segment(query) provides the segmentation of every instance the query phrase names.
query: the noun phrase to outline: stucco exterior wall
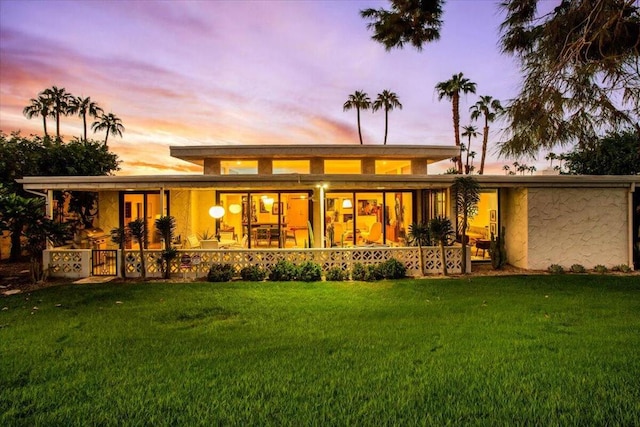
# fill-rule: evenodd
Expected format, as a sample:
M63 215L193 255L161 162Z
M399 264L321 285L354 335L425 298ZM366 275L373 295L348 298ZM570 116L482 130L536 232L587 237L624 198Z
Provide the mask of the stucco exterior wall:
M175 235L180 236L184 241L191 229L191 218L190 213L191 209L190 198L191 190L173 189L170 192L170 214L176 219L176 228Z
M114 228L119 227L119 191L101 191L98 196L98 227L102 228L107 234ZM107 247L114 248L118 246L114 243L112 243L110 239L108 239L107 243Z
M507 252L508 263L519 268L529 268L528 247L528 234L529 230L528 223L528 190L525 188L511 188L501 190L501 227L505 227L505 244Z
M599 263L609 267L621 264L628 264L628 212L627 190L623 188L529 188L528 193L528 269L545 269L552 264L559 264L567 268L576 263L590 269Z

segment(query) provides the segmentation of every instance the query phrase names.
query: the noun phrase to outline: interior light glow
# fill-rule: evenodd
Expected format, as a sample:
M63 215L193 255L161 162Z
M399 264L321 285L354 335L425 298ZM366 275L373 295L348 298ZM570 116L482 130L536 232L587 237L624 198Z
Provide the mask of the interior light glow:
M223 217L225 213L225 209L221 206L215 205L216 206L212 206L209 210L209 215L215 219L219 219Z

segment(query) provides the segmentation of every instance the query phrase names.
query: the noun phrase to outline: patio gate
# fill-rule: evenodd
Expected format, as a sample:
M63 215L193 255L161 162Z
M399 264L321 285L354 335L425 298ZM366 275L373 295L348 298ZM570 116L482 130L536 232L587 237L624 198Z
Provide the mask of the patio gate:
M97 276L117 276L117 250L92 250L92 275Z

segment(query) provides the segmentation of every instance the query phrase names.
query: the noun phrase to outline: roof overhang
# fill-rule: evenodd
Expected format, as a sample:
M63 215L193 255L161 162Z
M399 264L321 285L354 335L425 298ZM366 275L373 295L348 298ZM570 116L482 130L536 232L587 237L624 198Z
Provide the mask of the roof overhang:
M163 175L139 176L101 176L27 177L17 180L25 190L63 190L96 191L157 190L161 188L170 189L179 188L241 190L255 190L259 189L288 190L302 189L306 190L325 183L332 189L381 189L405 190L449 187L458 175L431 175L425 176L403 175L338 175L284 174L282 175ZM640 184L640 175L610 176L556 175L513 176L483 175L474 177L483 188L536 187L593 188L616 188L629 187L633 189Z

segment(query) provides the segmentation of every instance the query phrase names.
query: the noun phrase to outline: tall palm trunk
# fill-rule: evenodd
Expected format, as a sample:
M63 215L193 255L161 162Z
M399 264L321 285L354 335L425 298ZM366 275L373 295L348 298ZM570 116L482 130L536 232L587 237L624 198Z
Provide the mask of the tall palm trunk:
M42 116L43 120L43 125L45 137L48 137L47 127L46 120L46 115L44 115Z
M387 141L388 125L388 108L385 108L385 128L384 141L383 145L386 145Z
M55 114L56 118L56 134L57 138L60 138L60 110L57 106L56 108Z
M455 142L456 146L459 147L461 146L460 138L459 125L460 120L459 113L459 94L455 93L452 98L452 109L454 130ZM456 161L458 172L460 175L463 169L461 156L457 156Z
M87 130L86 117L86 113L83 113L83 118L84 136L84 140L86 143L87 139Z
M363 141L361 133L360 118L360 108L356 108L357 112L357 120L359 136L360 145L363 145ZM105 143L106 145L106 142Z
M105 147L109 147L107 145L108 135L109 137L109 131L110 131L109 127L107 127L105 139L104 143Z
M485 118L485 125L483 133L483 143L482 148L481 163L479 171L479 175L483 174L485 162L487 146L488 142L488 136L489 130L488 121L486 117Z

